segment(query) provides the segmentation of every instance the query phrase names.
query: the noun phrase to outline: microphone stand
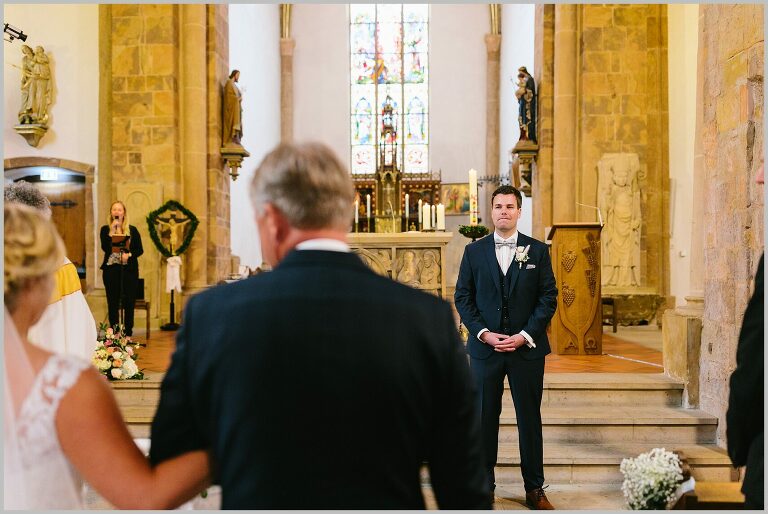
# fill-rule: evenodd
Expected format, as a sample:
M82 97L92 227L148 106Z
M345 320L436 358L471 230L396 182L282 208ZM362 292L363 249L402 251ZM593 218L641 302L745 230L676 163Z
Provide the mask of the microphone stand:
M170 301L170 322L161 326L160 329L164 331L174 331L176 330L181 326L175 322L175 310L174 293L174 289L171 289L170 294L171 294ZM173 244L170 245L171 254L173 255Z

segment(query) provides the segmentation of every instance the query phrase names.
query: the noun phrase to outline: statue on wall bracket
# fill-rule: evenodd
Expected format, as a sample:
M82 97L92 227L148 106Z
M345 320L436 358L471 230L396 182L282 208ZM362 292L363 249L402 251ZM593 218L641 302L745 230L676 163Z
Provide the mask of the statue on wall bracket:
M28 144L34 147L38 146L40 140L48 130L50 117L50 107L52 103L53 81L50 65L50 59L42 46L38 46L33 50L29 45L22 45L21 49L23 54L21 70L21 104L18 116L19 124L14 126L14 130L26 139Z
M532 183L533 163L536 159L538 154L538 147L536 131L537 101L535 81L524 65L518 69L517 81L515 95L518 100L518 119L520 131L520 137L514 148L510 152L510 176L513 180L514 185L527 197L532 197Z
M238 86L240 71L235 69L231 72L227 81L224 86L222 105L222 146L220 150L222 157L225 161L233 180L237 179L243 159L251 154L242 146L241 141L243 133L242 114L242 94Z

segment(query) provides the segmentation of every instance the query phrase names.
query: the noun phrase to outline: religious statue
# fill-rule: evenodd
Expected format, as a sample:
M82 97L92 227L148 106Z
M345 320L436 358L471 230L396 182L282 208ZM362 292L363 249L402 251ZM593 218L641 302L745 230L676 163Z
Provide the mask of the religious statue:
M230 75L224 87L223 111L222 126L222 146L225 147L234 145L241 146L242 130L242 95L240 90L237 85L240 74L240 70L233 70Z
M419 272L416 259L416 253L412 250L405 250L399 260L401 263L397 275L397 280L402 283L413 286L419 286Z
M42 125L46 125L49 117L48 110L52 100L52 85L49 58L45 53L42 46L37 46L34 51L34 59L32 69L32 79L29 93L31 98L31 114L34 122Z
M640 190L638 181L639 161L637 154L605 154L598 164L600 175L600 188L599 207L605 215L605 224L602 231L604 272L603 283L609 286L629 287L639 285L637 274L639 269L640 251L641 205Z
M517 84L518 88L515 92L519 106L519 114L518 118L520 129L520 141L528 140L537 143L536 126L536 93L535 82L533 78L528 72L525 66L519 68L519 72L517 76L518 80Z
M157 218L157 221L161 226L168 227L164 230L169 232L170 248L171 252L176 252L181 238L179 232L184 230L183 226L191 221L190 219L186 218L177 219L176 212L171 212L167 218Z
M420 275L419 281L421 285L427 288L432 288L436 289L440 287L440 268L437 262L437 252L434 250L426 250L423 254L423 264Z
M21 82L21 107L18 114L19 123L24 124L33 123L32 112L32 95L30 94L33 78L34 56L32 48L27 45L22 45L21 49L24 56L22 60L22 65L21 69L22 73Z

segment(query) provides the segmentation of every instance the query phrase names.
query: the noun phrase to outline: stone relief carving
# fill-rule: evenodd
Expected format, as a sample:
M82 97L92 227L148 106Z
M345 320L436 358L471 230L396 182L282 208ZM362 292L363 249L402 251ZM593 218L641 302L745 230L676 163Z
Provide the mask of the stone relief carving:
M439 253L435 250L425 250L423 253L423 263L420 278L420 282L424 288L431 289L438 289L440 286L440 278L441 270L439 262Z
M633 153L606 153L598 163L599 179L598 205L605 216L605 224L602 231L603 274L602 283L609 286L637 286L640 267L640 233L642 224L641 203L641 194L638 177L640 171L639 156Z
M390 277L391 261L390 252L383 249L370 250L364 249L353 249L354 252L359 255L364 262L377 274Z
M417 259L416 250L406 249L398 256L396 265L397 273L396 277L399 282L416 287L420 285L420 281L419 281L421 262Z

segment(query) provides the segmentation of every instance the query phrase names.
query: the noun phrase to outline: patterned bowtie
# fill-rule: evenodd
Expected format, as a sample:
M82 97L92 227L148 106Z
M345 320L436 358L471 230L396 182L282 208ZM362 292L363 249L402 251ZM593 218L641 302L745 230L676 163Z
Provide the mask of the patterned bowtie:
M497 249L505 247L508 247L514 249L516 245L512 242L495 242L495 246Z

